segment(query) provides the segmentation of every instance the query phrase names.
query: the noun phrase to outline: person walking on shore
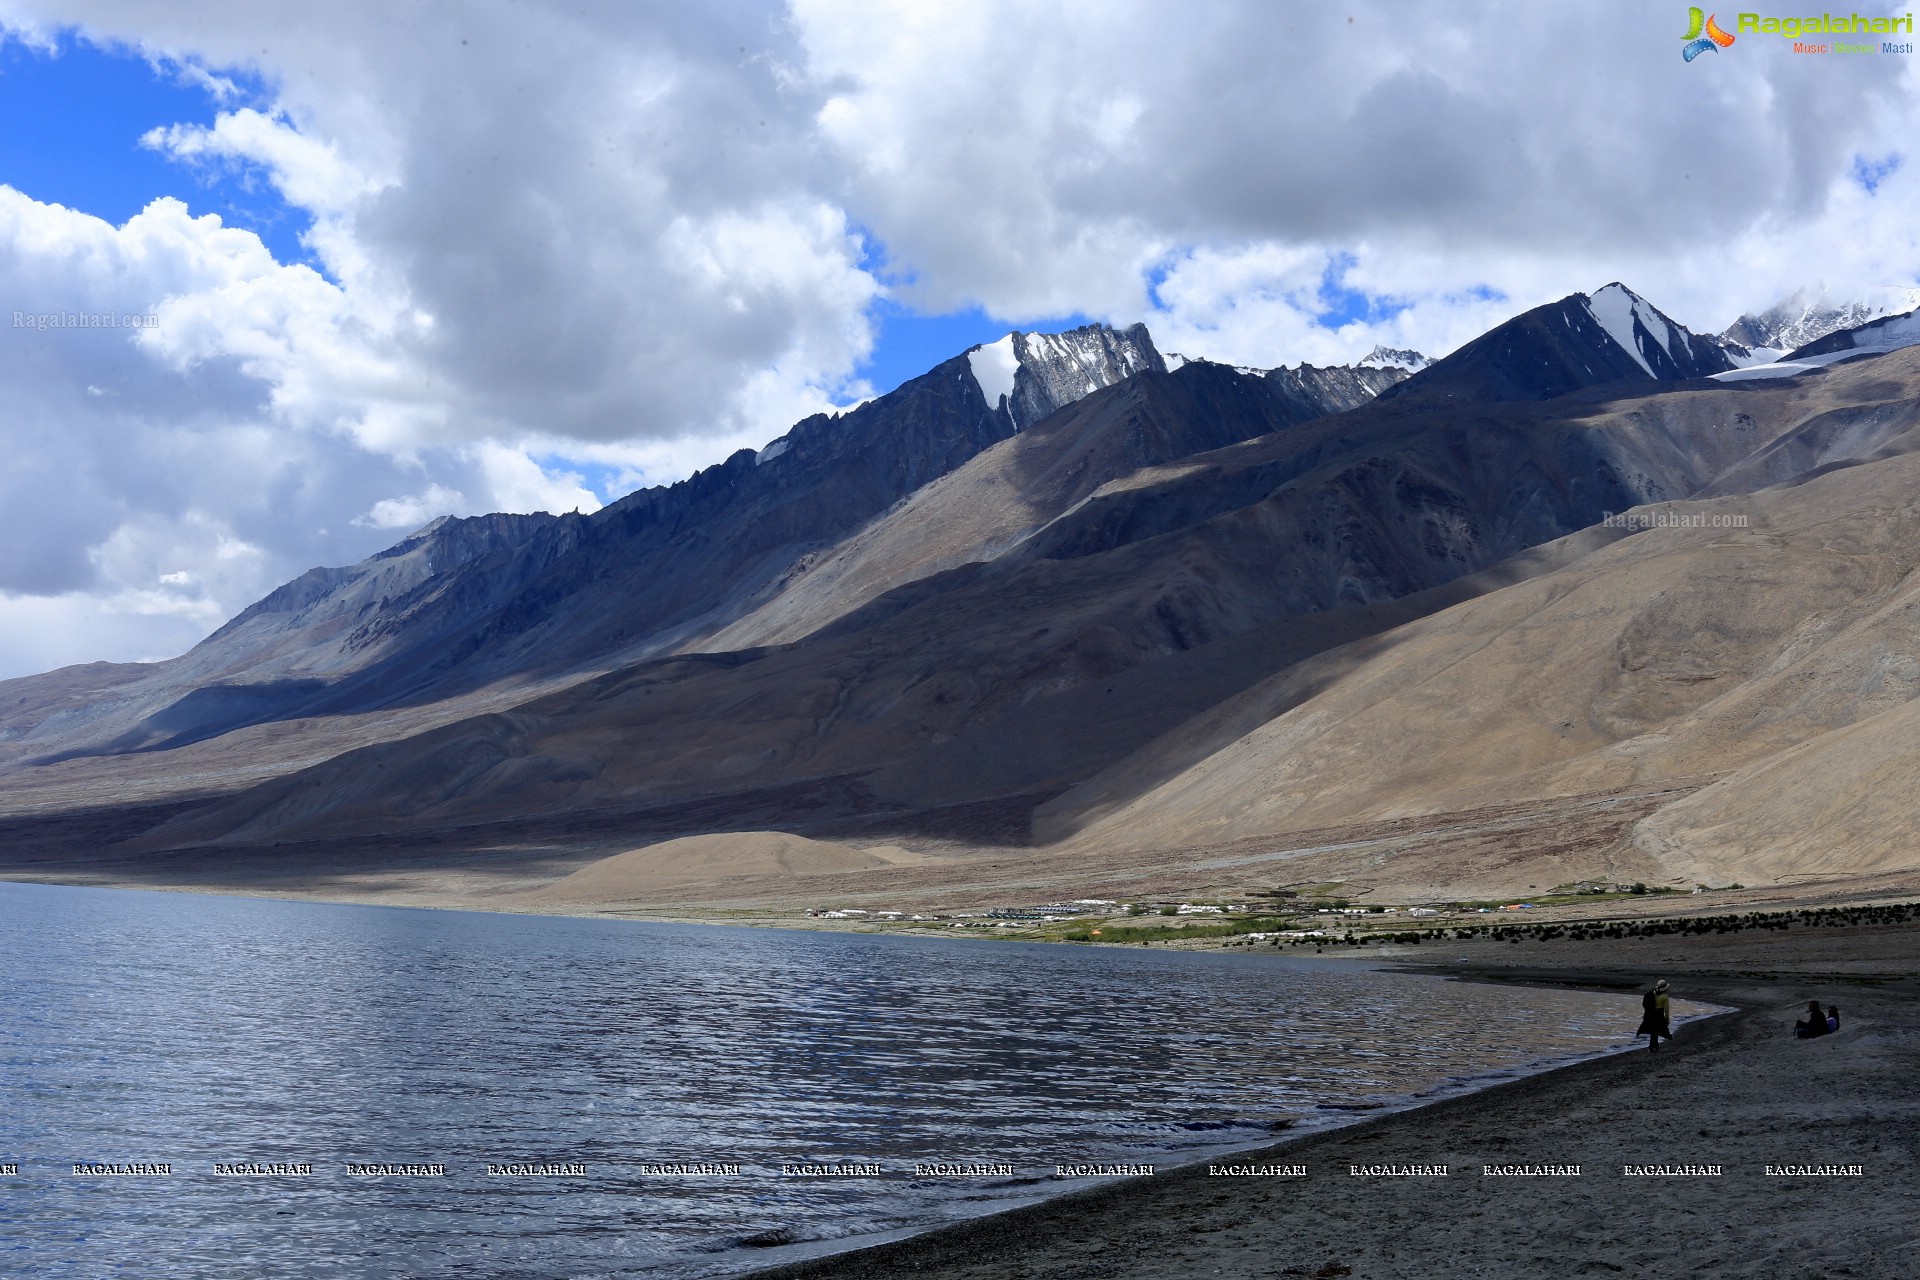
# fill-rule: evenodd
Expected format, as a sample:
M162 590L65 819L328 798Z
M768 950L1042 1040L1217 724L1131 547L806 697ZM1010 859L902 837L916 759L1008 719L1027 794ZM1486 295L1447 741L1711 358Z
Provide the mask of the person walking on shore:
M1649 1052L1657 1052L1661 1038L1671 1040L1673 1036L1670 1026L1670 1012L1667 981L1661 978L1653 986L1651 990L1643 995L1643 1017L1636 1034L1649 1036Z

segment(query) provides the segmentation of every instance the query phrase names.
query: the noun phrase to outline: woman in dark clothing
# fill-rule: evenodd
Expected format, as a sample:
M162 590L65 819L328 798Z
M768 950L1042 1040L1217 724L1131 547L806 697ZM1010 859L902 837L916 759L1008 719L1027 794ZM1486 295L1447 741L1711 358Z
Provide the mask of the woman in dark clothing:
M1803 1021L1796 1022L1796 1037L1801 1038L1811 1038L1823 1035L1828 1033L1827 1016L1817 1001L1808 1001L1808 1017Z
M1667 980L1661 979L1656 982L1651 990L1643 996L1643 1018L1635 1034L1649 1036L1649 1052L1657 1052L1661 1038L1672 1039Z

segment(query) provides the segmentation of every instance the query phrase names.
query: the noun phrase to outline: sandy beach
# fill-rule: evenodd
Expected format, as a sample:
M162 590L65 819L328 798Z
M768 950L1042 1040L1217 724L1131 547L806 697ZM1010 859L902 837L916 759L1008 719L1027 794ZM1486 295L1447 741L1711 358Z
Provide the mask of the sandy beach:
M756 1273L763 1280L865 1280L906 1275L968 1280L1013 1277L1310 1277L1361 1280L1450 1277L1526 1280L1555 1276L1856 1277L1913 1280L1920 1268L1920 929L1901 926L1580 942L1448 944L1445 963L1421 956L1420 969L1482 981L1566 984L1617 990L1628 1029L1638 1016L1637 990L1657 974L1670 978L1675 996L1734 1006L1737 1011L1685 1026L1671 1047L1608 1057L1234 1158L1235 1166L1307 1166L1307 1177L1229 1176L1198 1165L1119 1183L862 1251ZM1791 1024L1809 998L1840 1006L1844 1023L1838 1035L1796 1041ZM1485 1166L1580 1167L1578 1176L1488 1175ZM1857 1174L1770 1175L1768 1167L1859 1169ZM1393 1172L1355 1176L1353 1166Z

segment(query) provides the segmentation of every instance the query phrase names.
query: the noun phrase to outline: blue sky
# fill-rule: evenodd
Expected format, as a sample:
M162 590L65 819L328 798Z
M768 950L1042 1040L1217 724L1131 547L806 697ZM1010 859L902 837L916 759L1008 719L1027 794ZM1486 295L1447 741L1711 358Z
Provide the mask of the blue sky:
M149 129L177 123L212 125L220 108L264 104L267 96L262 85L240 73L226 77L233 90L224 103L210 86L195 82L178 68L153 64L128 50L108 50L66 34L51 54L14 40L0 40L0 116L8 125L0 134L0 181L40 201L60 204L121 225L160 195L185 200L195 213L217 213L226 224L255 232L280 261L319 265L298 239L311 222L306 212L289 207L258 169L235 166L186 166L140 143Z

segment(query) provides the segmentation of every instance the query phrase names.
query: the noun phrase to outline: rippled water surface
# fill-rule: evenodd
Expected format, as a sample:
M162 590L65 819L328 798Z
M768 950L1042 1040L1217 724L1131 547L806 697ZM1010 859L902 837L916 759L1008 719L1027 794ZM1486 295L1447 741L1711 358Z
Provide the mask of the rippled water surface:
M0 884L0 968L7 992L0 1038L0 1161L19 1170L0 1179L0 1274L504 1277L690 1276L735 1273L839 1241L920 1226L1063 1190L1056 1163L1170 1163L1265 1140L1275 1119L1313 1125L1624 1045L1639 1016L1634 997L1496 988L1273 957L668 926ZM1011 1163L1014 1175L963 1179L916 1177L916 1162ZM311 1177L219 1177L216 1163L308 1163ZM172 1165L167 1177L75 1177L74 1162ZM560 1177L489 1176L488 1163L584 1164L586 1173ZM801 1178L782 1171L793 1164L878 1164L879 1177ZM355 1177L349 1163L445 1165L442 1177ZM739 1165L731 1177L651 1177L652 1163Z

